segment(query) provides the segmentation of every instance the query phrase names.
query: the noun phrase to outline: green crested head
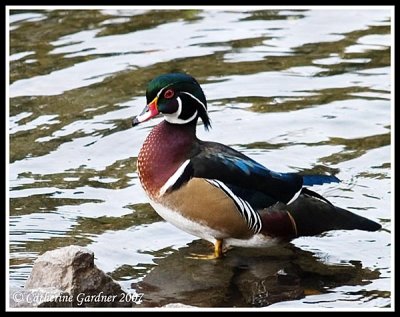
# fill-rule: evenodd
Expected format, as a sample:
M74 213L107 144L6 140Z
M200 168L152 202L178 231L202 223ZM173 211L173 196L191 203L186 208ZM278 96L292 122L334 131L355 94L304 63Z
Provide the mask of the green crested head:
M160 113L164 115L165 120L173 124L187 124L195 122L200 117L206 129L211 126L207 111L207 104L205 96L198 82L192 76L182 73L171 73L158 76L149 82L146 93L147 105L143 113L135 118L133 123L136 125L153 117Z

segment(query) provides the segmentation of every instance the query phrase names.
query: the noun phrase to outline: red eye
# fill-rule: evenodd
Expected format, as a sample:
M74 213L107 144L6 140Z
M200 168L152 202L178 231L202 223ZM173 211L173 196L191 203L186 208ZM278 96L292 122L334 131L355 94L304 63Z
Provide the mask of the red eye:
M171 99L174 95L174 91L171 89L167 89L169 90L166 90L164 94L164 98L169 99Z

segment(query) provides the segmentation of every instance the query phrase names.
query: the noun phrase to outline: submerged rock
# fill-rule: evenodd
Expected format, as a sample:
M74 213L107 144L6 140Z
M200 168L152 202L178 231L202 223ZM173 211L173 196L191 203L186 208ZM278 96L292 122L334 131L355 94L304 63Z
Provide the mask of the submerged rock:
M198 240L162 259L154 260L158 264L138 283L132 284L133 288L144 294L141 307L163 307L169 303L174 303L178 302L184 305L193 305L201 307L263 307L278 302L299 299L309 295L314 295L327 292L329 288L344 285L367 284L369 279L379 278L379 272L367 269L358 264L350 263L343 265L324 264L310 252L299 249L290 244L264 249L253 249L235 248L226 253L224 259L214 260L193 259L192 253L205 254L212 252L212 247L205 242Z
M211 307L218 306L230 295L227 293L233 275L233 271L225 268L225 261L193 259L193 253L205 253L201 243L195 244L193 248L181 248L179 252L175 252L162 259L156 259L157 266L145 276L141 282L131 285L138 292L143 293L143 303L139 306L144 307L162 306L170 303L174 303L178 302L185 305L190 305L206 307Z
M20 295L21 300L14 304L23 305L24 300L26 307L38 306L77 307L123 307L132 306L131 302L125 300L128 296L113 279L95 266L94 261L94 253L88 249L78 246L74 245L46 252L37 259L23 291L25 295ZM38 300L34 303L27 303L26 301L33 297L36 292Z

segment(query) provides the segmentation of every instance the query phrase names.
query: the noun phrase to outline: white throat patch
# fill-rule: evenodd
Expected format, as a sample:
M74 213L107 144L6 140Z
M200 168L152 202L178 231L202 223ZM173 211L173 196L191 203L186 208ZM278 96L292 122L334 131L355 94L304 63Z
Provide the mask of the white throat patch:
M163 114L165 118L166 121L173 124L185 124L190 122L194 120L198 114L197 109L191 117L187 119L183 119L179 118L182 112L182 100L178 97L177 96L178 107L177 111L171 114Z

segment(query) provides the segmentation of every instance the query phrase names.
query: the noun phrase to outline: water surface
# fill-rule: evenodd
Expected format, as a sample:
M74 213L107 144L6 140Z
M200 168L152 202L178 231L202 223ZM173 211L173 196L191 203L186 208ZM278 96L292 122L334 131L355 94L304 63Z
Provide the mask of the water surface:
M200 306L268 306L274 308L345 308L390 307L391 261L391 91L390 80L391 28L390 11L385 9L361 10L146 10L108 9L92 10L11 10L10 14L9 161L9 198L10 284L22 286L31 271L34 260L45 251L73 244L86 246L96 253L95 263L131 292L141 288L148 305L153 306L179 301ZM295 239L290 245L277 251L233 249L222 263L187 262L185 255L197 248L208 251L208 245L164 222L151 208L139 183L136 170L136 159L143 140L160 118L131 129L130 118L140 112L145 104L146 83L159 74L174 71L188 72L199 80L208 99L213 128L209 133L199 126L199 138L222 142L239 150L274 170L285 172L318 172L335 174L343 182L314 188L337 205L379 222L384 228L378 232L332 231L316 237ZM181 278L171 279L171 267ZM144 285L159 285L158 293Z

